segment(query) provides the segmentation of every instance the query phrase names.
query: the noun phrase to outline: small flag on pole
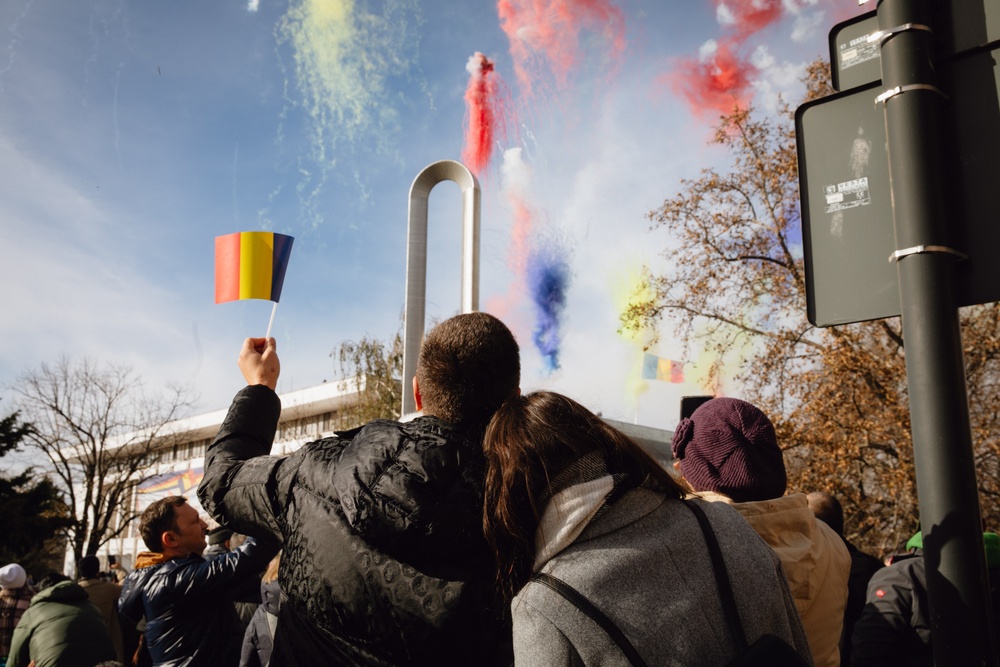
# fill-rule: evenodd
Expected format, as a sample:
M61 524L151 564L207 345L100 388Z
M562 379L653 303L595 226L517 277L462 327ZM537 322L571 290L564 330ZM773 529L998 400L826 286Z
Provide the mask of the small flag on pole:
M215 303L221 303L235 300L252 299L270 300L278 303L293 242L293 237L271 232L239 232L215 238Z
M666 381L673 383L684 383L683 367L681 363L667 359L648 353L644 353L643 361L642 376L643 379Z

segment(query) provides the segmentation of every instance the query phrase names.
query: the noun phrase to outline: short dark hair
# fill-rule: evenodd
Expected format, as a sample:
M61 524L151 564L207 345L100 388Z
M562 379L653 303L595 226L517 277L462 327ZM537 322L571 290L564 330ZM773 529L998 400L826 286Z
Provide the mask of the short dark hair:
M140 518L139 531L146 546L151 552L163 553L162 534L169 530L177 530L175 508L187 503L187 498L180 496L168 496L152 503L144 510Z
M416 370L424 413L435 416L450 423L483 427L503 402L517 394L520 382L519 347L510 330L497 318L486 313L474 312L452 317L436 326L427 334L420 351Z
M821 491L807 493L807 499L808 505L816 517L821 520L834 530L838 535L843 536L844 520L844 516L842 507L839 501L832 494Z
M96 578L100 570L100 562L97 556L93 555L86 555L80 559L77 570L79 578Z

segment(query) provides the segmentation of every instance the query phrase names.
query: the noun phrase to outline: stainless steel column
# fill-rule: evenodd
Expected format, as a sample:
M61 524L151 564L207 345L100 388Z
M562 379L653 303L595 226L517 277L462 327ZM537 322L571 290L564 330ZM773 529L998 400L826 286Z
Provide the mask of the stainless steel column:
M478 311L479 269L480 188L474 174L461 163L449 159L429 164L418 174L410 187L409 202L406 282L404 314L402 414L412 413L417 409L411 388L425 326L426 272L428 210L428 201L431 190L441 181L448 180L456 182L462 190L462 244L461 309L463 313Z

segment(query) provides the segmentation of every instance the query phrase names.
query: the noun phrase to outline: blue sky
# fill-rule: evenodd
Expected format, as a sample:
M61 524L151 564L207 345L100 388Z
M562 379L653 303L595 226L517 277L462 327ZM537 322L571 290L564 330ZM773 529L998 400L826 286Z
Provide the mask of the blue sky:
M696 379L681 385L638 382L641 343L616 334L618 312L642 265L667 266L668 231L650 231L645 215L700 170L724 158L707 145L715 112L696 109L675 83L685 62L703 62L732 42L749 73L743 96L764 109L775 109L778 92L797 101L805 63L826 51L826 35L834 23L860 11L851 0L628 1L594 0L510 0L526 20L515 35L532 56L519 62L493 2L298 0L139 1L131 0L7 0L0 7L0 276L5 285L0 303L0 383L9 384L22 372L63 356L132 365L152 390L166 383L190 384L202 411L224 408L243 382L234 362L243 337L264 334L272 304L260 301L213 304L213 238L237 231L270 230L296 237L274 328L283 368L279 392L336 379L330 353L339 342L371 335L388 340L399 327L404 295L406 218L410 182L427 164L463 154L468 58L479 51L492 61L508 95L507 131L482 174L481 307L507 320L523 346L523 389L548 388L566 393L610 417L670 429L676 421L680 395L702 393ZM559 367L551 371L531 338L537 320L517 269L514 194L531 203L530 247L550 249L566 267L565 307L559 315ZM457 186L442 182L431 195L427 318L445 319L459 309L460 198ZM556 36L579 38L561 45L565 69L536 45L542 31L523 14L533 5L549 7L536 21L554 21L559 6L580 20L571 26L557 24ZM587 21L593 7L618 12L622 23ZM767 20L749 30L739 12L769 10ZM667 334L652 352L677 359L681 353Z

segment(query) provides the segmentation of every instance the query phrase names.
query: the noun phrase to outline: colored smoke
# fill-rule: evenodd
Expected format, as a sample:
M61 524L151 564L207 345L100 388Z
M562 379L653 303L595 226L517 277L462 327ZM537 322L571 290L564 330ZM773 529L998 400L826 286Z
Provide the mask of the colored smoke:
M793 0L714 0L717 20L724 32L718 39L709 40L701 47L699 56L679 59L673 71L662 78L678 93L684 97L696 115L732 113L736 107L745 108L751 101L753 90L753 79L761 73L751 62L743 47L747 39L781 19L786 10L793 12L800 11Z
M516 75L523 95L529 96L533 94L536 70L548 71L553 76L558 88L565 88L570 72L582 58L581 35L588 30L602 33L608 44L608 52L616 68L625 49L625 25L622 10L611 0L498 0L497 8L500 25L508 37Z
M680 60L675 71L665 77L675 90L684 96L695 114L700 115L713 112L724 115L732 113L736 107L745 108L749 103L751 96L751 82L758 70L753 64L736 53L737 46L730 38L718 43L710 42L703 47L701 57L697 59L685 58Z
M508 257L508 265L517 280L523 284L527 266L527 260L531 250L532 233L534 225L534 213L529 202L531 196L529 192L532 174L530 169L523 159L521 147L505 150L503 158L502 173L504 184L504 192L513 210L513 225L511 233L511 246Z
M511 148L504 152L502 165L503 191L513 213L513 223L507 261L513 277L507 294L491 302L491 311L504 313L505 317L516 322L522 320L518 316L526 293L530 301L532 339L543 360L545 373L552 373L560 367L559 358L562 335L562 320L570 277L569 255L561 238L548 229L537 226L531 189L533 174L530 165L524 161L522 148Z
M294 81L287 89L299 91L299 99L291 99L286 111L299 110L306 115L311 133L309 154L300 159L299 171L303 178L296 188L309 208L324 186L327 173L341 156L363 144L383 154L394 154L400 115L391 100L392 78L408 76L418 43L412 32L420 17L413 5L403 0L383 0L377 12L365 11L353 0L290 0L287 11L274 30L280 46L290 47L294 65ZM251 0L248 8L258 4Z
M569 265L561 245L554 239L550 239L532 252L528 258L526 274L526 284L535 308L536 322L533 334L533 342L542 356L547 374L560 368L559 359L560 345L562 337L562 315L565 308L567 291L570 276Z
M465 94L465 100L467 109L465 135L465 141L462 152L462 162L477 175L481 174L488 168L493 149L497 142L506 138L507 118L509 107L505 90L495 70L493 62L480 52L476 52L467 62L466 68L470 75Z

